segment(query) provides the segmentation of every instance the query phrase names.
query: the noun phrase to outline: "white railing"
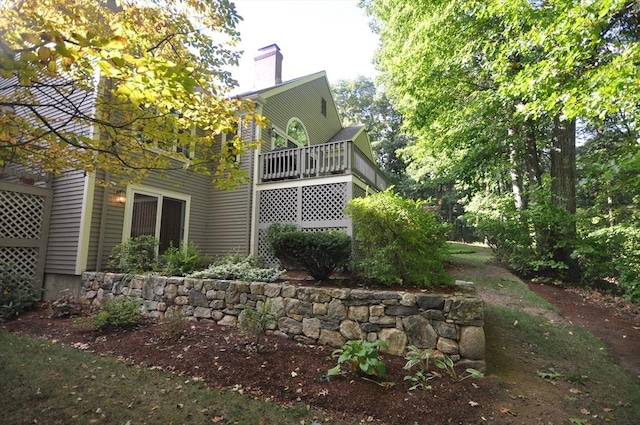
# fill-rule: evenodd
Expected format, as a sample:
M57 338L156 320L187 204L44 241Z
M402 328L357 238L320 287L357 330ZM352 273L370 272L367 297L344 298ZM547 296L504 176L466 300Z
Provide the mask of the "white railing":
M378 189L384 189L389 185L388 180L379 168L352 143L342 141L291 149L277 149L260 156L260 182L279 181L289 179L315 178L335 174L356 174L368 183Z

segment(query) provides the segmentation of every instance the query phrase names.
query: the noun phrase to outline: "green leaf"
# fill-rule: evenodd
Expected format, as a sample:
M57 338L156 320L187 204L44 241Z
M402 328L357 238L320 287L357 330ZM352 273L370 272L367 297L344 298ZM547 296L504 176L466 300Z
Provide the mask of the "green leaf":
M65 57L69 58L73 58L73 54L69 51L64 43L57 43L55 47L56 52L62 56Z
M340 365L338 365L332 368L327 371L327 376L332 376L337 375L340 371Z
M22 33L21 36L22 39L27 42L34 45L38 45L42 42L41 41L40 37L34 34L28 33Z

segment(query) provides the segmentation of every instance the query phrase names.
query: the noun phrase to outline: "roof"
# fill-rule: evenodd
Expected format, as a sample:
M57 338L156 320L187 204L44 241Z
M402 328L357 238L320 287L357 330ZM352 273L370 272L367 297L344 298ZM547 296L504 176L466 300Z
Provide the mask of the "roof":
M342 129L337 133L333 136L331 138L328 142L350 141L354 140L360 132L364 130L364 125L353 125L355 126L350 126Z
M261 89L238 94L237 97L251 98L258 97L266 98L296 86L322 77L326 78L326 71L321 71L316 73L286 81L273 86Z

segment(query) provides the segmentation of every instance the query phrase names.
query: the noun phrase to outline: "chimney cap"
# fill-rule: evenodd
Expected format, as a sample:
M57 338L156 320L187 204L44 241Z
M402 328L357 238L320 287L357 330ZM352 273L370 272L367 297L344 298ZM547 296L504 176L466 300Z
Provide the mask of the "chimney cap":
M280 53L280 49L278 45L276 44L272 44L258 49L257 54L254 58L254 60L258 60L264 57L275 54L279 54Z
M254 89L261 89L277 85L282 83L282 62L283 58L278 45L276 44L271 44L258 49L258 54L254 57L255 67Z

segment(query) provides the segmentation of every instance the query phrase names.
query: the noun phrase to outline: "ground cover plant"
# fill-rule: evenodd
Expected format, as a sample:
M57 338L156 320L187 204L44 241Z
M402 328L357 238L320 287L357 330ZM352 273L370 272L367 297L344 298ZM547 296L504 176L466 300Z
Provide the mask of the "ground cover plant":
M51 318L46 309L36 309L0 326L0 375L9 377L0 388L0 406L8 423L58 423L104 421L112 423L167 423L174 417L173 423L216 423L320 423L343 424L367 423L392 425L424 423L424 417L435 418L434 423L494 424L570 423L634 425L640 414L640 367L637 363L639 321L621 321L626 311L619 308L604 310L600 298L597 304L580 294L552 286L521 282L495 261L487 248L473 246L473 253L453 254L447 270L459 280L473 280L486 303L487 365L486 378L456 381L432 364L428 370L442 375L428 381L431 390L411 392L405 358L379 353L387 368L384 380L394 385L382 386L376 377L365 379L346 371L326 380L326 371L335 366L339 355L332 355L335 347L311 346L265 333L261 353L254 350L254 335L243 335L234 328L202 323L188 322L185 332L174 341L167 341L163 324L145 324L126 331L89 331L74 327L73 320ZM607 346L575 323L594 315L595 331L604 330ZM106 369L99 357L89 356L87 351L122 360L113 363L117 369ZM555 311L531 290L547 295L544 291L554 291L549 298L560 305ZM58 343L12 335L7 331L41 335ZM145 372L160 373L161 380L145 387ZM276 411L275 416L266 416L273 403L296 408ZM41 345L71 351L78 357L37 348ZM628 344L626 365L614 344ZM122 375L127 378L121 391L115 383ZM627 373L612 361L612 357L625 366ZM43 384L51 381L56 394ZM223 398L214 401L213 393Z
M259 259L251 255L247 255L229 254L215 262L206 269L190 273L187 277L200 278L227 279L234 279L248 281L254 281L273 282L279 279L283 276L283 271L273 268L262 268Z

